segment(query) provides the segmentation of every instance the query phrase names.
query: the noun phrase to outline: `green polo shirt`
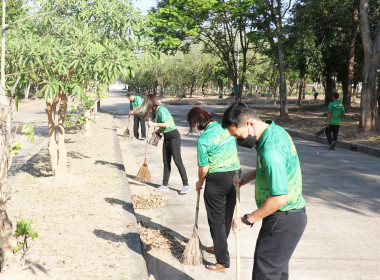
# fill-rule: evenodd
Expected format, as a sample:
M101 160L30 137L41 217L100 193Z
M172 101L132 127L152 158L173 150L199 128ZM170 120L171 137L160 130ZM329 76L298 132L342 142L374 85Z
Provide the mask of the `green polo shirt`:
M240 164L237 152L236 142L236 138L231 136L227 129L223 129L221 125L215 121L207 126L205 130L199 138L197 142L197 146L198 166L201 167L205 166L209 166L209 173L221 172L239 170L240 168Z
M140 106L141 106L142 102L143 104L143 100L140 96L134 95L134 100L132 101L130 101L130 109L133 110Z
M266 123L270 124L268 128L262 134L256 147L257 153L257 169L255 189L255 194L257 207L259 207L271 196L287 194L287 202L278 210L285 211L303 208L305 205L305 200L302 194L302 177L300 164L296 149L291 137L282 127L278 126L271 120L267 120Z
M175 129L176 129L176 124L175 126L174 120L168 109L162 106L159 106L157 110L157 123L163 123L167 121L169 122L169 126L165 128L160 128L161 132L166 133L167 133Z
M329 111L331 111L331 116L329 120L329 124L334 125L340 125L342 112L343 113L345 113L345 109L341 101L337 100L333 100L335 101L330 102L328 108Z

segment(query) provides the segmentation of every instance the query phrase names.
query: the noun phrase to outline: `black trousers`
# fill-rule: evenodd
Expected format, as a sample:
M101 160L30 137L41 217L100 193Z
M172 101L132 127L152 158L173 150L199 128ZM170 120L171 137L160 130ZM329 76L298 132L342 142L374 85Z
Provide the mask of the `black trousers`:
M163 151L163 161L164 165L163 180L162 185L167 186L169 180L171 169L171 162L172 158L173 158L182 179L183 185L188 185L188 180L186 171L182 161L181 154L181 138L179 133L177 129L176 129L164 134Z
M229 268L230 264L230 260L227 241L230 232L233 215L236 202L236 192L232 181L236 171L228 171L226 172L219 172L208 174L206 180L206 184L204 194L204 198L210 231L213 241L215 251L215 255L217 262Z
M330 145L332 141L338 142L337 141L339 131L340 125L333 125L329 124L329 127L326 127L325 132L325 134Z
M141 125L141 136L144 138L146 138L146 125L144 119L142 119L139 117L135 115L134 118L134 137L138 139L139 137L139 125Z
M252 279L257 280L287 280L289 276L288 268L290 259L303 233L307 223L307 218L305 208L301 211L297 212L276 212L269 216L263 219L262 226L260 230L256 245L254 257L254 263Z

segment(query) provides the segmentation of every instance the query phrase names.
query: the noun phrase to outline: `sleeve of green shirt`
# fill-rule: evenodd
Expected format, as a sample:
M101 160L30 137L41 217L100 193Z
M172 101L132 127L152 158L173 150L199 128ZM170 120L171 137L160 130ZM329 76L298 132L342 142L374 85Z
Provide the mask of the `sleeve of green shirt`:
M209 164L209 160L207 151L207 147L205 147L198 139L197 148L198 166L201 167L208 166Z
M169 117L170 115L169 111L165 108L164 107L160 107L157 114L157 120L158 122L163 123L167 121L169 121Z
M286 161L284 157L277 150L272 150L264 152L263 157L263 167L269 183L270 195L283 195L288 193L288 182L286 166Z
M328 106L328 111L332 111L333 107L333 105L331 101Z

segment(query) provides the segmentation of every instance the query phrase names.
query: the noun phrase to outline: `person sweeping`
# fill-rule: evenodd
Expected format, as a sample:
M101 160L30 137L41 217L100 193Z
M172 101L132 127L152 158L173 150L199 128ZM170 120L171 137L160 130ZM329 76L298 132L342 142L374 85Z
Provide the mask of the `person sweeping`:
M236 193L233 181L236 170L240 170L240 164L237 152L236 140L227 130L222 128L220 124L215 121L209 112L199 107L194 107L188 113L187 120L190 127L190 133L194 130L203 131L197 142L198 172L198 180L196 184L196 189L199 193L203 187L204 182L206 182L204 194L204 198L210 230L214 246L207 249L207 252L215 254L216 260L215 264L206 265L207 269L215 271L222 271L230 268L230 259L227 241L230 232L232 219L236 201Z
M177 129L172 116L167 108L161 105L155 94L148 94L145 98L139 110L135 111L135 115L138 115L140 118L147 119L148 115L152 114L152 119L156 119L156 123L150 120L147 123L149 127L158 127L164 136L163 151L162 149L164 168L162 185L155 190L157 191L169 191L168 185L171 169L171 162L173 158L181 177L183 186L179 194L187 194L190 190L186 171L182 161L181 152L181 136Z

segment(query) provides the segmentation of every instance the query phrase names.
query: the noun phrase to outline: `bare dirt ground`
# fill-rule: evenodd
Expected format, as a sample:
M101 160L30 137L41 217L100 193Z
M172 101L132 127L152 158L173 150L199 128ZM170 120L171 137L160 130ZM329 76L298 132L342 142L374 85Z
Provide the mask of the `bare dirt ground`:
M307 95L301 106L296 106L297 96L292 96L288 97L289 109L289 116L285 118L279 116L280 109L279 104L279 100L276 100L276 105L274 106L273 98L261 97L245 97L242 101L252 105L262 119L273 119L276 123L285 127L307 132L313 134L325 127L327 111L328 109L324 102L321 95L316 103L311 95ZM352 105L352 110L346 114L342 121L338 139L354 143L370 146L376 148L380 148L380 132L378 131L363 133L359 132L358 128L360 115L360 101L358 97ZM204 105L210 105L231 104L235 101L231 97L220 99L214 96L208 97L201 97L197 96L196 98L185 98L181 99L175 98L164 98L162 101L169 104L184 104L201 106Z
M14 223L21 218L35 221L32 226L39 234L27 256L26 260L29 267L22 271L10 272L0 275L0 279L39 279L131 279L128 273L127 259L133 256L127 255L126 228L133 227L133 222L126 219L122 201L120 170L125 170L115 162L114 151L109 149L113 140L112 128L108 126L112 121L112 115L102 114L99 120L94 126L92 138L87 138L79 131L68 130L65 141L68 154L68 174L63 180L54 180L50 172L48 150L43 150L29 161L10 181L13 191L13 195L9 204L8 213Z

